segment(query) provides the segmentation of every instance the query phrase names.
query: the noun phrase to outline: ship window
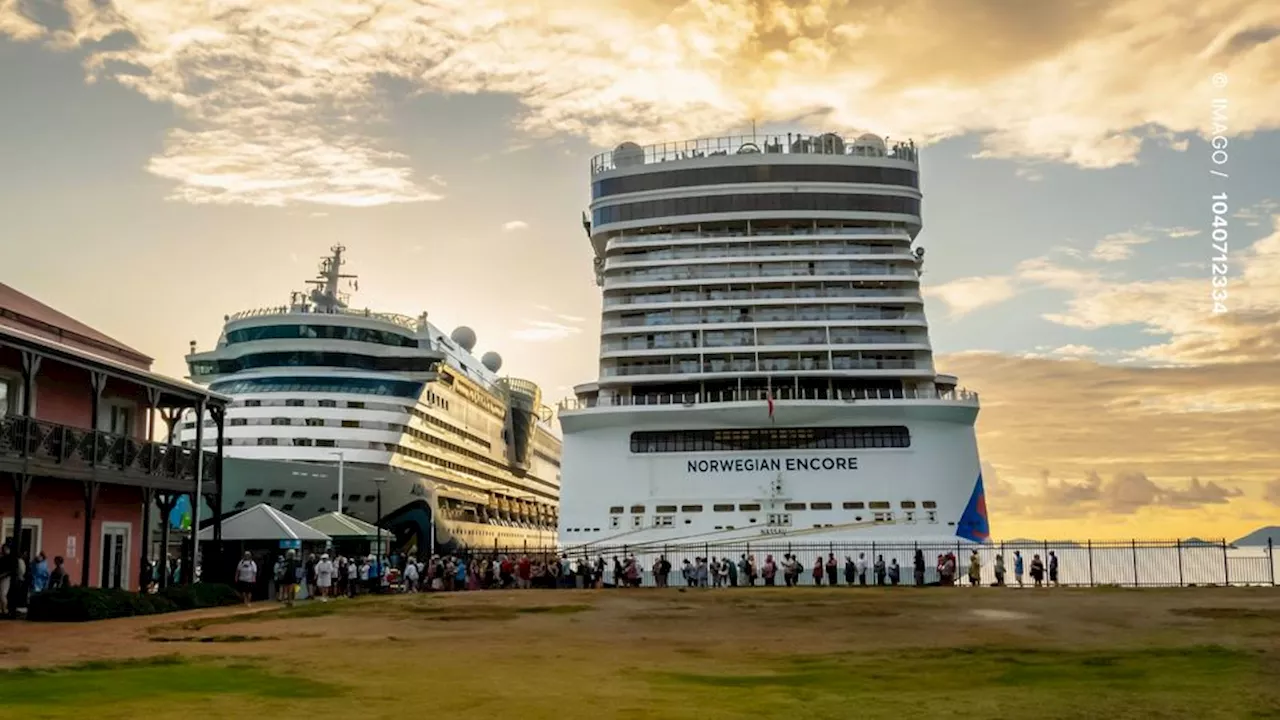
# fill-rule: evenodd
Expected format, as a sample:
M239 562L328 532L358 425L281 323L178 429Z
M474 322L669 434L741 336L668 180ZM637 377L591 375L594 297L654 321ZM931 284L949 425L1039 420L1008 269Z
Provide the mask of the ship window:
M735 507L733 504L714 504L713 507L713 511L718 512L730 512L734 511Z
M927 521L930 523L937 523L937 510L927 510L926 515Z
M312 446L313 442L312 438L293 438L293 446Z
M365 409L365 403L358 401L348 401L346 404L347 408L352 409Z
M632 516L632 524L633 528L641 528L643 525L643 516L639 515Z
M258 438L256 443L260 446L274 446L278 444L278 439L273 437L268 437L264 438Z
M246 497L259 497L263 495L263 489L259 488L249 488L251 489L246 489L245 494Z
M757 429L653 431L636 431L630 435L630 448L633 453L755 451L768 450L826 450L880 448L910 448L910 437L908 429L902 426L877 427L762 428ZM787 459L777 470L832 470L851 469L848 458Z
M361 496L358 494L349 494L347 497L347 502L356 502L360 500Z
M784 508L789 511L798 511L805 510L807 506L805 503L786 503Z
M290 495L291 499L304 499L307 495L307 491L294 491Z
M693 168L636 174L599 180L592 184L592 198L596 199L610 195L697 186L738 184L760 182L825 182L891 185L918 188L918 171L905 168L892 168L861 165L787 165L744 165L717 167Z
M315 446L320 447L336 447L336 443L335 440L329 439L317 439L315 442Z
M284 403L288 407L304 407L304 401L300 399L289 399Z
M675 513L678 507L674 505L660 505L656 507L656 513Z
M915 513L912 511L906 511L904 514L905 522L910 523L915 523Z
M874 510L886 510L891 508L891 503L884 501L872 501L869 505L870 508Z
M634 505L630 507L630 512L634 514L643 514L646 509L644 505Z
M761 505L753 503L748 503L746 504L741 504L738 506L740 511L749 512L761 511Z
M616 529L620 528L621 517L616 516L610 518L610 529Z
M271 424L275 426L286 426L291 425L291 419L286 417L276 417L271 419Z
M913 501L902 501L900 504L901 508L906 509L913 509L916 507L916 503Z
M210 389L216 392L231 394L262 392L348 393L417 398L421 391L423 384L418 382L348 377L305 376L301 377L285 377L251 378L221 381L210 385ZM245 407L261 407L261 400L245 400Z
M287 504L283 505L282 510L288 512L293 510L295 506L293 505L295 504Z
M274 489L268 492L268 497L275 498L282 498L285 494L285 490L281 489Z
M233 418L229 420L229 426L246 426L248 421L244 418Z
M697 505L684 505L680 507L681 512L688 513L693 513L702 512L703 506L699 504Z
M734 212L785 211L808 211L893 213L918 216L920 212L920 200L916 198L888 195L870 195L843 193L813 193L791 192L683 197L617 204L598 208L593 211L592 221L595 226L650 218Z
M776 514L768 514L768 524L772 526L790 526L792 523L791 515L786 513L780 513Z
M367 502L375 502L377 498L376 495L367 495L365 496L364 497L364 501Z
M937 507L937 503L934 501L925 501L921 504L924 508L928 509Z
M227 333L228 344L275 339L320 339L343 340L400 347L417 348L418 344L416 338L389 331L368 328L331 325L300 324L300 325L287 324L252 327L234 330Z
M342 428L357 428L361 427L360 421L356 420L342 420Z
M849 510L854 509L864 509L866 503L858 501L853 502L843 502L843 509Z
M339 494L335 493L331 495L331 501L337 501L338 499L338 495Z
M315 427L323 427L325 423L324 419L318 418L306 418L304 423L308 426Z
M674 517L670 515L656 515L654 518L654 527L671 527L674 522Z
M810 505L810 510L832 510L832 503L828 502L817 502Z
M332 400L319 400L318 403L319 407L333 408L336 407L336 401Z
M623 506L611 506L609 512L612 514L621 514L625 511Z

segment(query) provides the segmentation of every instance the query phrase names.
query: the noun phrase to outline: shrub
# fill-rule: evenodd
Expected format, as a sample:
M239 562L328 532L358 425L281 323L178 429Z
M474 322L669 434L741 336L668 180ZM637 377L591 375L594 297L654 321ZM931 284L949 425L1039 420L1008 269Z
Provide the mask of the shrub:
M29 602L28 620L43 622L80 622L113 618L157 614L189 609L229 605L239 601L234 589L226 585L212 584L202 584L192 587L184 586L167 588L155 595L141 594L124 590L80 587L70 587L34 595Z

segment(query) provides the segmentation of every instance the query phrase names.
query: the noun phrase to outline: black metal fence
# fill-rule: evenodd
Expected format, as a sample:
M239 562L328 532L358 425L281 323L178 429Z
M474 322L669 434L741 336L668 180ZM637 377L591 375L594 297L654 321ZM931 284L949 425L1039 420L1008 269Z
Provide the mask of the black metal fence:
M563 547L520 547L477 550L478 555L526 555L537 558L568 556L606 561L605 582L613 583L613 560L634 557L640 565L643 586L654 585L653 565L663 555L672 565L671 584L679 584L683 560L753 557L760 568L769 555L781 566L784 555L794 555L803 566L800 584L813 585L812 568L819 558L825 563L832 554L837 562L840 585L845 583L845 561L863 556L871 567L882 557L887 566L895 559L901 568L901 584L912 585L915 551L920 550L925 558L925 584L938 583L937 556L955 554L957 583L967 583L970 553L978 551L982 585L994 584L996 556L1002 555L1006 570L1005 584L1015 584L1015 553L1022 554L1025 582L1029 585L1032 559L1038 555L1048 569L1050 552L1058 558L1058 583L1067 586L1180 587L1203 586L1275 586L1278 562L1272 542L1264 546L1236 547L1224 541L1038 541L998 542L976 545L969 543L808 543L764 542L709 544L594 545ZM868 572L868 584L873 582L874 572Z

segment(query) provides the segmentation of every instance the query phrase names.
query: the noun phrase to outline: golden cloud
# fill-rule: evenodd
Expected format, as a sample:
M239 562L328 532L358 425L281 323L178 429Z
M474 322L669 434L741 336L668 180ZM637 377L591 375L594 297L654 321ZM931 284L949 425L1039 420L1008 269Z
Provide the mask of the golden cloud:
M1146 140L1186 147L1176 136L1202 132L1215 71L1228 75L1233 133L1280 127L1280 42L1274 41L1280 7L1264 0L1086 0L1054 3L1011 3L1000 0L618 0L591 4L570 0L242 0L214 4L143 0L64 0L65 26L40 25L14 0L0 0L0 34L85 52L89 79L111 78L157 101L174 104L184 118L149 169L179 183L174 197L193 202L273 204L307 202L364 205L433 199L378 128L384 111L373 83L380 77L398 78L429 92L511 94L524 105L518 128L533 135L571 133L605 146L621 140L675 139L745 127L749 120L802 123L837 130L865 130L928 141L973 132L983 136L983 155L1061 161L1094 168L1132 161Z

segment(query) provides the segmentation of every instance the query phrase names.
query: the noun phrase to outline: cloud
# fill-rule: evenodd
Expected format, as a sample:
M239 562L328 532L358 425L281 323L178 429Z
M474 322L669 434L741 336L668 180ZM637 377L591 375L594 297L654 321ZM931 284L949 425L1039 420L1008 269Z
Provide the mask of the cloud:
M64 1L65 26L43 26L14 0L0 0L0 34L82 54L90 80L110 79L177 109L179 118L148 170L175 182L174 198L193 202L279 204L305 202L360 206L436 199L388 137L387 108L399 99L386 87L403 86L414 92L504 94L521 103L514 125L527 139L567 133L606 147L624 139L648 142L742 129L750 119L850 131L865 130L927 142L973 132L981 138L981 155L1099 167L1135 162L1144 143L1178 144L1204 129L1212 73L1228 74L1234 133L1280 127L1280 46L1265 29L1276 25L1276 6L1264 0L1082 0L1069 3L954 2L950 0L622 0L585 4L575 0L233 0L223 3Z
M1094 259L1106 262L1113 262L1123 260L1132 256L1134 247L1151 242L1152 238L1132 232L1122 232L1108 235L1101 240L1093 249L1090 256Z
M978 309L1003 302L1014 296L1015 290L1012 278L1001 276L960 278L943 284L923 287L921 292L927 297L937 297L947 304L951 317L959 317Z
M518 340L529 342L548 342L561 340L580 333L582 328L555 322L532 320L525 320L526 326L513 332L512 337Z
M1085 357L1097 355L1098 351L1091 347L1083 345L1073 344L1068 344L1054 349L1050 351L1052 355L1067 357Z
M1266 502L1280 507L1280 479L1275 479L1266 483L1263 490L1263 498Z
M529 225L525 222L520 220L512 220L514 221L509 221L503 224L502 228L504 232L513 232L528 229Z
M1034 168L1028 167L1018 167L1015 171L1015 175L1017 178L1025 180L1029 182L1037 182L1043 179L1043 174Z
M572 323L579 324L585 322L585 318L578 316L571 315L565 314L557 314L558 318L567 322Z

